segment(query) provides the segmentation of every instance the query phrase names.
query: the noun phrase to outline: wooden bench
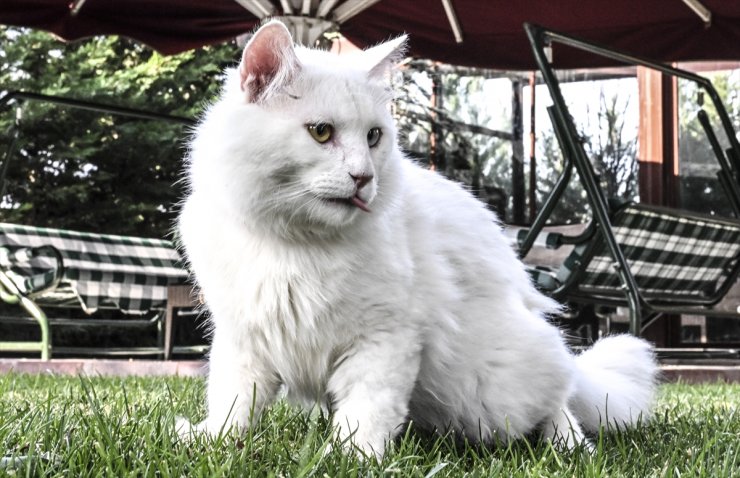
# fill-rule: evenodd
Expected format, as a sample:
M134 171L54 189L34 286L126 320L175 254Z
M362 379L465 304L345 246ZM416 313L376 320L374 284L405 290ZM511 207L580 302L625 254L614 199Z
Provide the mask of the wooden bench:
M163 355L165 360L169 360L172 356L174 345L173 339L175 323L178 313L181 309L199 309L203 303L199 293L194 289L192 285L169 285L167 292L167 304L164 327L164 336ZM205 347L199 346L194 347L185 347L186 351L195 351L199 352L204 351Z

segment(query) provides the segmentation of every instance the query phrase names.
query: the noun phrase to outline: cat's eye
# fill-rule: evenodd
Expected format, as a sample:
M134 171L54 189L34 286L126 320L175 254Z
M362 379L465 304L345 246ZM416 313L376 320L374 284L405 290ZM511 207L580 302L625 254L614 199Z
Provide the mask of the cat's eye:
M382 135L381 129L377 127L368 130L367 138L368 146L372 148L376 146L379 142Z
M325 143L331 139L333 135L334 129L332 125L327 123L316 123L307 125L308 132L309 132L313 139L322 144Z

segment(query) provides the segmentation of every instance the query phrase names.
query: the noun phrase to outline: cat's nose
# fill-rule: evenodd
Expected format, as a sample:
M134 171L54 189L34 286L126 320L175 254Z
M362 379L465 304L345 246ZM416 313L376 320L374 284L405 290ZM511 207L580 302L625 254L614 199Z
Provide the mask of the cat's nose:
M374 176L372 175L364 175L366 174L355 175L350 173L350 175L353 180L358 191L363 188L366 184L372 180Z

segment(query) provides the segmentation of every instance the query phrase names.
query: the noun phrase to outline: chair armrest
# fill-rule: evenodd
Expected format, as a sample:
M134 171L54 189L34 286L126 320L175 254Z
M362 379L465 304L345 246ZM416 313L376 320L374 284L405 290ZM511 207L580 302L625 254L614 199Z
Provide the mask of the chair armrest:
M564 234L557 232L547 232L541 231L535 238L533 245L544 247L548 249L557 249L564 244L563 238ZM520 248L529 232L529 229L520 229L517 233L516 242Z
M13 283L22 295L38 295L57 287L65 272L63 257L57 248L49 245L35 247L26 247L11 251L4 247L0 247L0 267L2 271ZM33 260L41 257L49 257L54 260L51 266L41 266L37 264L31 264Z

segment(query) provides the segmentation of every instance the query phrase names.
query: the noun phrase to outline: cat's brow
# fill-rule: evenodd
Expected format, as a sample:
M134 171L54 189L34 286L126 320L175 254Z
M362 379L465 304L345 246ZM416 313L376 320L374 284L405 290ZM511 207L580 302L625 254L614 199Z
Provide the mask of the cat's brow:
M297 100L301 99L301 96L299 96L288 91L285 90L287 89L282 89L282 93L292 99Z
M345 91L346 89L347 95L352 99L351 103L355 110L358 115L360 115L360 108L355 98L355 97L357 93L356 92L352 87L350 81L346 80L345 79L344 85Z

